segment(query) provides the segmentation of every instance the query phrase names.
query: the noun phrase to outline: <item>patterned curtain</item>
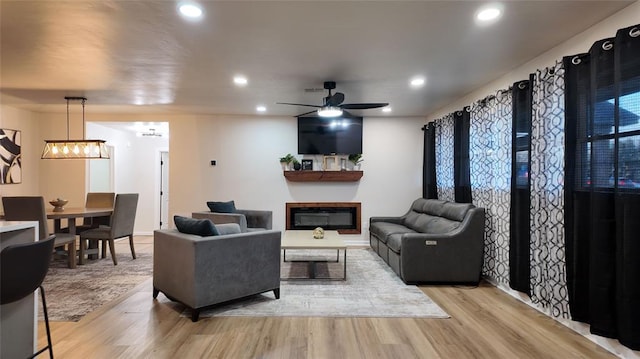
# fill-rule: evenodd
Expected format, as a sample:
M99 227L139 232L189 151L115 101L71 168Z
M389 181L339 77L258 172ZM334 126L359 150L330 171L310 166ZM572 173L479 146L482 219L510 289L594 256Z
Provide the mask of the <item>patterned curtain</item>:
M553 67L540 70L533 74L533 82L531 154L531 209L530 213L531 229L531 281L530 285L532 302L543 307L553 317L569 318L569 307L566 274L564 227L564 96L565 89L563 65L560 63Z
M509 227L511 163L512 100L511 91L500 91L496 97L491 97L471 107L470 124L470 167L472 195L476 206L485 208L485 243L483 271L483 275L490 277L500 283L508 283L509 277Z
M436 131L436 176L438 188L437 189L438 199L450 201L455 201L454 192L454 117L452 113L435 121Z

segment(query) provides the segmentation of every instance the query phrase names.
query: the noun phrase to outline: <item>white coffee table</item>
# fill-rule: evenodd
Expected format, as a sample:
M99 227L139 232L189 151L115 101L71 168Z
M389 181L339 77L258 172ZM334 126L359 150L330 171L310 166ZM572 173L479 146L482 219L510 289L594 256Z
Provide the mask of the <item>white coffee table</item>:
M346 263L347 247L337 231L325 231L323 239L317 239L313 238L313 230L286 230L281 242L281 247L283 251L283 262L307 262L309 266L309 277L299 278L280 278L283 280L309 279L342 280L346 280ZM336 262L339 262L339 255L341 250L345 252L343 262L344 269L342 278L317 277L315 269L318 262L330 262L326 260L305 259L301 260L291 260L287 261L286 256L287 249L292 250L296 249L311 250L331 249L337 251Z

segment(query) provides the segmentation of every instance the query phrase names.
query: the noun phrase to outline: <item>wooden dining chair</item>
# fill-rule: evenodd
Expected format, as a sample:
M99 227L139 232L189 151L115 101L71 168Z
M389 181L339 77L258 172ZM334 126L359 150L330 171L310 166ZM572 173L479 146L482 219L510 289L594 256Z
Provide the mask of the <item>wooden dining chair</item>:
M39 239L44 240L53 236L55 237L54 248L66 248L68 263L69 268L76 268L76 236L68 233L49 233L48 224L45 205L44 198L40 196L16 196L14 197L2 197L2 201L5 214L4 213L5 220L12 221L38 221L39 225Z
M114 240L123 237L129 237L130 249L134 260L136 257L133 239L133 232L139 194L135 193L128 194L117 194L115 198L115 202L110 224L109 226L101 226L97 228L87 230L80 233L80 263L85 264L85 253L87 249L87 242L98 241L102 241L102 258L106 257L106 245L108 244L114 265L118 265L115 251Z

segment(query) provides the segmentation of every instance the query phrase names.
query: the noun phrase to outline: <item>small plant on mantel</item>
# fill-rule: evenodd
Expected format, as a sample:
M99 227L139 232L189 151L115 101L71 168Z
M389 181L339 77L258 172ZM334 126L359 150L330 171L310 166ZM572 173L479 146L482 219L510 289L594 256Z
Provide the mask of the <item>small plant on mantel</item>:
M363 163L362 154L351 154L348 156L348 160L353 163L354 167L354 170L359 170L359 168L362 161Z
M362 156L362 154L349 154L348 156L348 160L354 164L354 165L359 164L363 161Z
M283 170L288 170L292 162L293 164L296 160L296 158L290 153L280 158L280 162L283 168Z

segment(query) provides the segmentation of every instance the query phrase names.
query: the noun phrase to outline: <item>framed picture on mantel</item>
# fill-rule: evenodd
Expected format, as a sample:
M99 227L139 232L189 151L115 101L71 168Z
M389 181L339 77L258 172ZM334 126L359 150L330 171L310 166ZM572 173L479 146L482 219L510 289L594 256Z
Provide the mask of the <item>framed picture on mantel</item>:
M302 168L300 169L305 170L313 170L313 160L311 159L302 159L301 162Z
M338 156L324 156L323 159L323 170L326 171L336 171L340 170L338 160Z

